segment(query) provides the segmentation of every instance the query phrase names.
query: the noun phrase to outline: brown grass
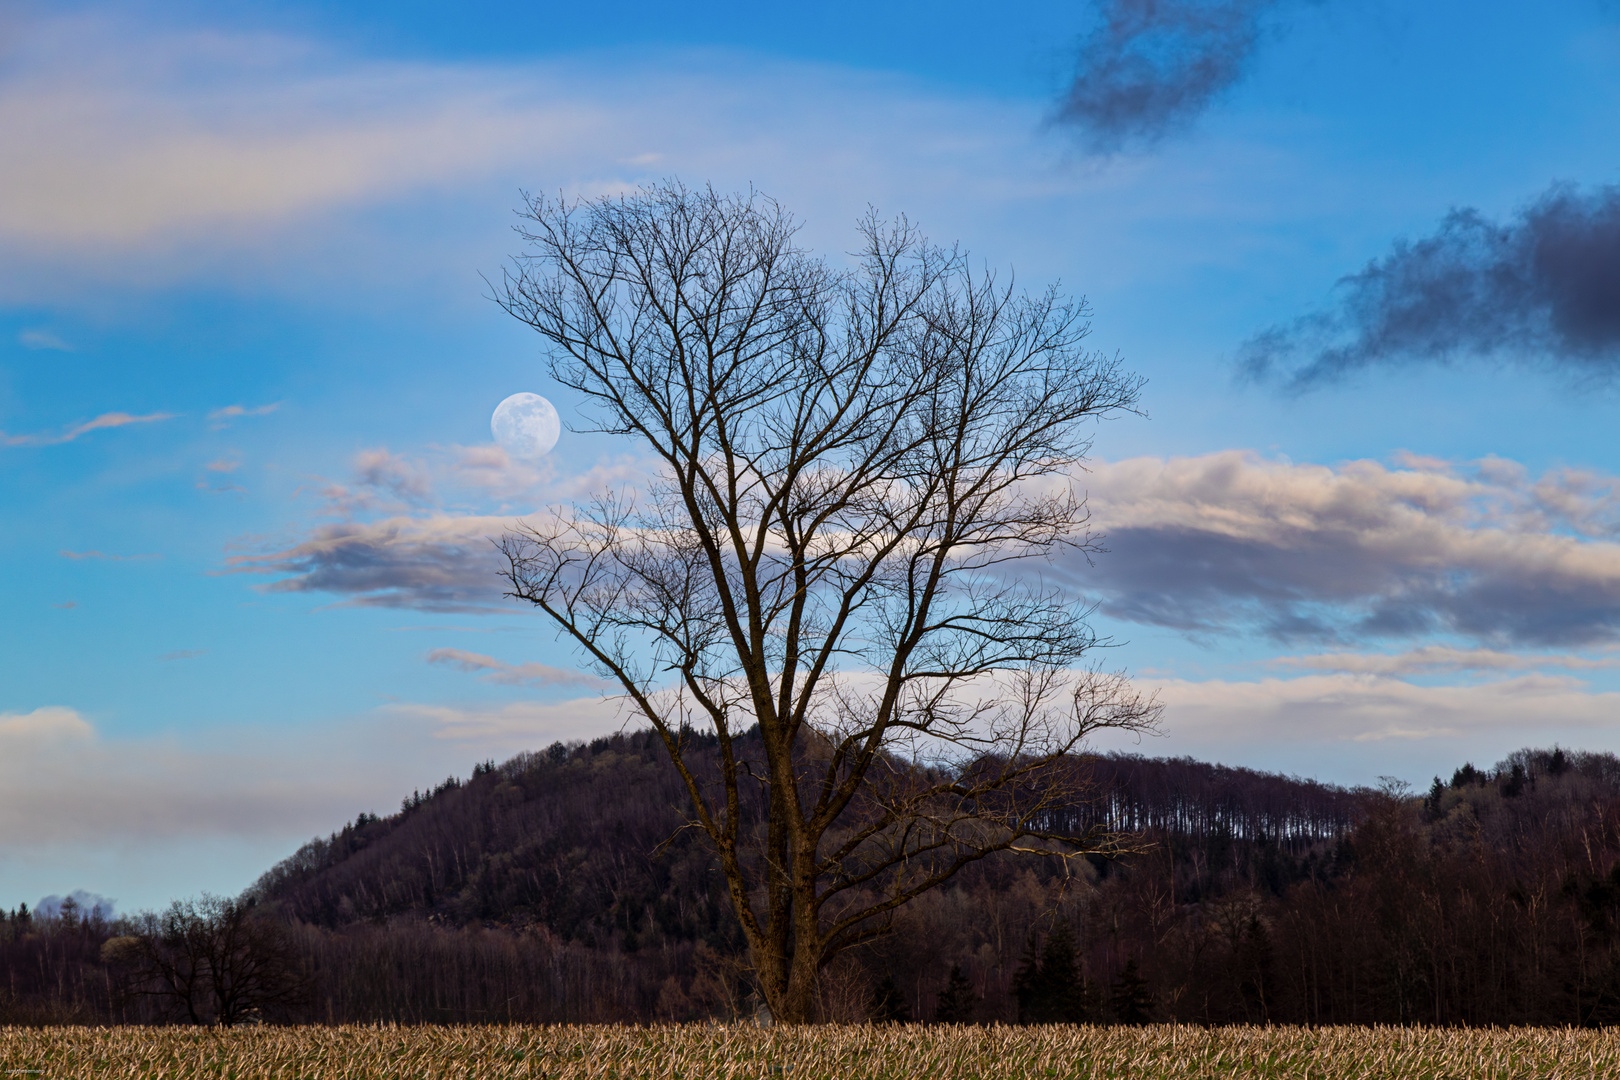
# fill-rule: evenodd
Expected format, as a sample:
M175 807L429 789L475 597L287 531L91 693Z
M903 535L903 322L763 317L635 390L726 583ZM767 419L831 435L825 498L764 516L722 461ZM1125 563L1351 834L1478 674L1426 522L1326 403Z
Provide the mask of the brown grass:
M248 1028L227 1031L186 1028L0 1028L0 1080L10 1077L189 1078L281 1078L437 1077L497 1080L504 1077L801 1080L1067 1078L1319 1078L1323 1080L1620 1077L1620 1032L1563 1029L1261 1028L1206 1029L1171 1025L1129 1028L1059 1026L1013 1027L835 1026L763 1029L744 1025L669 1025L665 1026L359 1027Z

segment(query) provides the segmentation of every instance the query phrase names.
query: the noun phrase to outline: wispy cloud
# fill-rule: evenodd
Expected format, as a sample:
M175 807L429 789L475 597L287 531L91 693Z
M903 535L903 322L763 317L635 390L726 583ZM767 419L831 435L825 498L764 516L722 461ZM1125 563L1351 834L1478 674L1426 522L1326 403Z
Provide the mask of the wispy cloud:
M422 466L399 455L391 454L385 447L359 451L354 460L355 479L357 484L392 496L405 503L426 503L433 499L433 486L430 476Z
M1389 253L1339 281L1331 306L1261 332L1244 344L1239 353L1242 369L1253 378L1279 378L1292 389L1307 389L1368 367L1469 360L1514 360L1608 379L1620 372L1620 185L1585 191L1562 183L1552 187L1507 223L1495 223L1473 208L1455 210L1426 238L1398 241Z
M196 658L206 654L208 649L190 649L186 650L175 650L160 656L158 660L166 662Z
M606 689L613 685L589 673L555 667L535 662L511 664L489 656L452 648L436 648L426 655L426 662L451 666L468 673L478 673L486 681L503 685L578 686Z
M941 235L971 237L989 214L1027 203L1040 205L1051 250L1072 268L1075 248L1064 232L1084 225L1093 245L1106 248L1088 191L1121 188L1121 177L1075 176L1043 127L1044 102L949 90L896 74L719 51L643 50L606 66L597 55L520 63L392 62L271 34L185 33L103 17L37 20L20 32L0 82L0 225L0 246L16 257L0 266L0 293L28 297L76 295L90 283L139 288L201 276L298 290L363 287L383 276L396 287L403 264L419 276L442 264L490 266L510 249L505 228L488 213L523 183L564 183L570 194L605 195L669 174L707 177L729 188L757 182L813 223L806 239L835 252L848 249L847 225L868 203L913 214ZM1179 170L1168 167L1159 180L1135 170L1128 183L1133 210L1119 206L1106 225L1119 229L1182 186ZM111 249L143 257L88 261L84 252ZM805 170L807 159L833 163L837 168ZM1111 251L1107 265L1117 276L1122 256ZM412 228L399 228L396 213L410 213ZM94 177L120 177L110 189Z
M32 350L73 351L71 346L54 333L45 329L36 328L21 331L18 335L17 340L23 347Z
M435 738L465 741L521 738L531 747L538 747L552 740L585 737L613 732L625 725L627 715L619 699L604 697L588 697L563 702L551 703L525 702L463 705L407 704L389 705L382 710L384 715L428 726Z
M268 415L278 410L282 404L280 402L249 408L238 404L227 406L210 411L207 416L212 429L221 430L229 426L236 419Z
M178 414L161 412L142 415L135 415L123 412L110 412L68 428L59 434L9 435L0 430L0 446L49 446L71 442L93 431L117 428L129 425L160 422L175 418Z
M144 553L132 555L107 554L95 549L79 552L64 549L59 551L58 556L72 560L92 560L125 561L157 559L163 557L156 553Z
M1082 587L1100 596L1104 611L1115 617L1203 634L1258 633L1283 641L1351 642L1445 634L1494 648L1587 645L1620 640L1620 480L1586 470L1555 470L1535 478L1515 463L1495 459L1460 465L1409 458L1401 468L1363 460L1333 467L1269 461L1234 450L1199 457L1098 462L1087 478L1096 525L1107 533L1108 554L1069 569Z

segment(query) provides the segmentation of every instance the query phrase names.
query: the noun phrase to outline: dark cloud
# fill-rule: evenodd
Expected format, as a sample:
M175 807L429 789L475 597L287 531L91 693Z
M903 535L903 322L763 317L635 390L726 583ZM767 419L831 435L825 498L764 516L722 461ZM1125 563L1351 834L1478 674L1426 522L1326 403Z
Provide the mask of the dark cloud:
M1112 151L1132 142L1152 142L1190 123L1245 74L1262 36L1263 15L1287 0L1100 0L1101 21L1081 43L1074 78L1058 109L1057 120L1077 127L1094 150Z
M1260 333L1243 345L1239 359L1248 376L1281 379L1294 389L1304 389L1370 366L1476 359L1510 360L1553 365L1581 375L1608 378L1620 371L1620 185L1587 192L1558 184L1506 224L1496 224L1471 208L1451 212L1432 235L1416 241L1398 241L1387 255L1339 282L1334 306Z
M278 579L264 587L267 591L325 593L348 598L346 602L358 606L409 608L441 612L510 609L501 596L506 583L499 574L504 566L492 542L513 527L513 519L435 515L427 517L399 517L368 523L351 522L318 527L302 540L282 550L235 556L227 560L233 572L269 574Z

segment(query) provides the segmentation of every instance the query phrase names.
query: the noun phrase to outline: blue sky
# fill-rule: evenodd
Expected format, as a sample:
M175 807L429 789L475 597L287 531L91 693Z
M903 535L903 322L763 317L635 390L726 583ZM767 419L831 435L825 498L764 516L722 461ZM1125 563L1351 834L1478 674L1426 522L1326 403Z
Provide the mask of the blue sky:
M1057 280L1094 306L1093 340L1147 376L1147 417L1101 427L1087 487L1112 552L1092 567L1059 567L1099 603L1098 628L1123 642L1108 655L1165 700L1164 735L1141 747L1358 783L1393 774L1415 782L1534 743L1620 751L1620 459L1613 378L1620 340L1620 10L1596 1L1406 5L1342 0L1098 0L1090 4L827 4L811 13L741 4L243 3L0 4L0 746L0 905L84 887L131 909L203 889L234 892L304 839L486 759L616 728L621 720L536 617L501 604L484 539L517 518L635 472L634 447L567 432L547 462L524 467L490 446L488 414L508 393L546 393L568 419L575 402L547 381L536 338L490 303L523 190L603 195L668 176L769 192L800 215L809 244L838 258L865 206L900 213L1035 288Z

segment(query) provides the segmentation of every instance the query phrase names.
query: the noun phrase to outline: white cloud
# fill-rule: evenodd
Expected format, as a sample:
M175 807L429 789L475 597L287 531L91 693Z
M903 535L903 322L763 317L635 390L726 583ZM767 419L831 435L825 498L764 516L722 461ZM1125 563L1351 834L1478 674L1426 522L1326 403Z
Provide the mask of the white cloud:
M28 713L0 713L0 744L9 748L66 742L73 743L81 742L92 737L94 729L73 709L57 706L39 707Z

